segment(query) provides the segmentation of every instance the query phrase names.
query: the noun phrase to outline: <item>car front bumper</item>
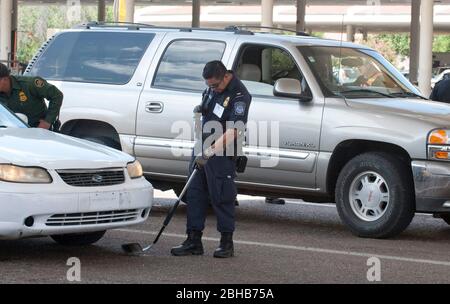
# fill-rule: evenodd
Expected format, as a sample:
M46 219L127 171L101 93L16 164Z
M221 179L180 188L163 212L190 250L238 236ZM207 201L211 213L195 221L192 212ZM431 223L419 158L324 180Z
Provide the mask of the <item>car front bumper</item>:
M416 203L416 211L420 212L437 213L446 213L450 212L450 163L434 161L420 161L416 160L412 162L412 169L415 187Z
M61 234L90 232L123 227L142 223L147 219L153 202L153 188L143 177L120 185L103 187L88 188L67 187L61 188L55 187L51 184L45 185L27 185L26 192L23 191L24 185L8 183L0 183L0 239L14 239Z

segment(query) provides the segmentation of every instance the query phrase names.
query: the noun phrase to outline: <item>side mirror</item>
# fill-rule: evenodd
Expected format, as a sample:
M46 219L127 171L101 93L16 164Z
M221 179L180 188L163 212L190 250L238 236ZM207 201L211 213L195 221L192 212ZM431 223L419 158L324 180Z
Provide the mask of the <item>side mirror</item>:
M300 81L296 79L288 78L279 78L275 83L273 91L274 96L286 97L300 99L298 100L305 101L311 101L312 97L311 96L307 96L303 94Z
M16 116L20 119L27 124L28 124L28 119L26 115L22 113L15 113Z

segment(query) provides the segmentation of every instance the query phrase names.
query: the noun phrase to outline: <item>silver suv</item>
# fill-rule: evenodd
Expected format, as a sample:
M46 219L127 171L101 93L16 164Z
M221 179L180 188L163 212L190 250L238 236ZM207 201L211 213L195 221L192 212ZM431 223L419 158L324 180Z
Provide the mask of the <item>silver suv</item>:
M410 82L375 50L355 44L311 37L256 33L234 27L223 30L168 28L134 25L104 25L94 23L59 33L44 44L26 70L26 74L43 76L64 91L65 98L60 117L63 133L101 143L127 152L140 160L148 177L156 188L178 190L185 179L193 141L192 134L180 134L175 126L179 122L192 126L192 110L200 101L205 85L200 72L207 61L220 59L243 80L253 97L248 126L249 134L258 134L255 141L247 141L244 151L249 159L246 171L237 178L240 193L299 198L315 202L336 202L340 217L353 233L359 236L380 238L393 236L406 229L416 212L434 213L450 224L450 106L426 100ZM270 157L277 159L272 165L261 165ZM269 136L260 136L265 126Z

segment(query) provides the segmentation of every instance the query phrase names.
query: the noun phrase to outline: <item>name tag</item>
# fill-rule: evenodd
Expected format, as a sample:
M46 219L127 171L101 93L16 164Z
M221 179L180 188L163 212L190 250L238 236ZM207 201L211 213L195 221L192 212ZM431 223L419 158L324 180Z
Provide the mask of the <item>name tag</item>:
M216 104L214 109L213 112L217 117L221 118L223 114L224 110L224 106L223 108L220 104Z

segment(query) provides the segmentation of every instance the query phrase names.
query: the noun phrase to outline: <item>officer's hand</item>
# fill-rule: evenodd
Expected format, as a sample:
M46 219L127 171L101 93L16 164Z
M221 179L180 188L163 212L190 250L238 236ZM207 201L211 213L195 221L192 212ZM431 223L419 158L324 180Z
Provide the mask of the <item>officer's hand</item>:
M195 164L200 168L204 167L206 164L208 160L209 159L201 155L200 155L195 158Z
M215 153L213 147L209 147L203 151L202 155L200 155L195 158L195 162L197 165L200 168L204 166L210 157L211 158Z
M51 126L47 121L41 119L39 124L38 127L39 128L45 129L49 130Z
M196 105L193 111L193 113L202 113L202 106L201 105L197 105L197 107Z

